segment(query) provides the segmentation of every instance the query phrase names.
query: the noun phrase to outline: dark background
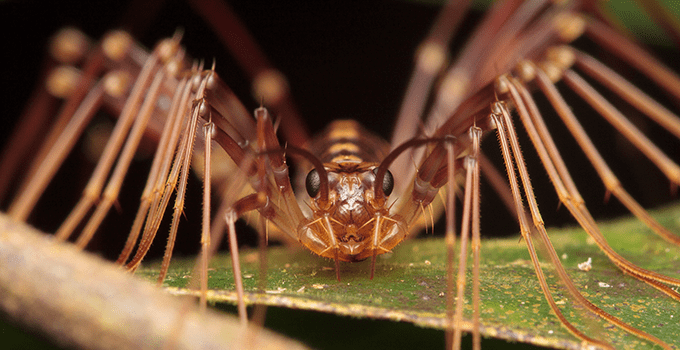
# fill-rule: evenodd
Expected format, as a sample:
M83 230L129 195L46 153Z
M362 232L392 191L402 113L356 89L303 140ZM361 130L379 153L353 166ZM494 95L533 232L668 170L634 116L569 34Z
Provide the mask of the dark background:
M438 11L437 6L401 1L357 2L328 1L320 2L294 1L279 2L257 1L240 1L231 5L274 66L287 76L293 97L310 130L316 133L331 120L342 118L357 119L370 129L388 138L411 71L413 51L424 36ZM170 36L180 27L184 32L183 43L192 57L216 62L219 74L252 111L260 102L251 97L249 82L229 54L190 6L181 1L165 1L154 11L137 3L133 8L125 2L111 1L86 2L76 1L45 2L41 1L10 2L1 4L0 19L3 33L0 44L3 48L0 93L3 98L0 113L2 119L0 140L4 140L24 107L30 92L39 80L39 68L49 38L60 28L69 25L79 28L95 39L124 22L141 34L135 36L148 48L160 39ZM668 182L653 167L585 106L571 97L570 103L598 146L633 196L646 206L656 206L671 199ZM603 206L604 189L570 137L554 122L553 133L594 216L600 218L620 215L625 211L615 202ZM91 164L75 161L63 175L69 182L40 204L47 206L37 225L47 231L53 231L69 209L65 203L76 200L89 174L85 171ZM550 226L572 223L566 210L557 210L558 202L540 164L532 160L534 152L525 152L544 217ZM484 236L515 234L517 227L498 207L500 201L484 184L482 215L493 212L493 220L482 220ZM674 159L679 159L677 143L658 127L647 122L624 104L620 106L624 111ZM127 180L125 190L131 197L129 207L121 198L121 212L126 213L134 210L137 193L134 186L143 186L143 180ZM577 44L609 64L626 72L631 70L601 54L584 39ZM481 12L477 11L469 16L453 46L454 51L473 27ZM500 170L504 172L494 137L486 137L486 155L497 160ZM677 65L672 49L654 48L670 65ZM136 163L129 178L143 178L146 167ZM649 83L633 74L626 75L647 90L653 89ZM57 197L61 201L57 208L49 208L49 202L55 202ZM140 11L130 20L130 7ZM547 120L551 120L549 109L543 108ZM524 142L526 151L532 149ZM201 199L190 194L190 199Z
M334 119L349 118L360 120L366 127L388 138L411 71L413 52L426 33L438 10L437 6L401 1L349 2L345 1L240 1L231 5L273 64L288 77L293 98L311 131L318 131ZM125 1L6 1L0 4L1 53L0 116L0 142L3 143L24 106L32 89L40 78L38 70L50 36L63 26L72 25L96 39L121 24L129 7ZM180 1L166 1L154 15L146 8L139 13L136 27L147 27L136 36L147 48L160 39L171 36L178 27L184 30L183 43L192 57L216 61L218 72L250 110L260 103L251 97L249 83L229 54L190 6ZM672 199L667 181L638 153L625 145L600 118L591 117L589 109L570 98L574 109L631 194L647 207L660 205ZM48 232L55 230L78 198L93 166L79 152L75 152L31 218L31 223ZM133 165L117 210L113 209L91 247L110 258L116 256L129 226L149 162L138 162ZM571 140L559 126L555 126L555 137L594 216L599 219L621 215L626 212L614 200L603 206L604 188ZM525 141L523 145L544 217L548 225L574 224L565 209L558 209L558 201L543 170L533 158L532 147ZM200 181L191 177L186 216L180 227L178 254L195 254L199 237L189 232L200 232ZM486 189L482 197L482 232L485 237L518 233L517 227L492 192ZM661 130L633 113L633 119L676 160L680 158L678 142ZM494 136L490 134L485 143L486 153L496 161L500 159ZM677 51L656 47L657 54L677 67ZM602 55L585 40L577 44L597 56ZM480 13L474 12L462 28L472 28ZM644 87L649 82L631 73L629 78ZM604 57L605 62L628 71L626 67ZM376 322L362 321L362 327L371 329ZM348 328L357 320L343 321ZM660 95L671 109L679 110ZM157 254L164 244L156 243ZM0 203L0 208L6 209L7 203ZM441 338L438 332L432 332L437 339ZM624 103L621 108L628 111Z

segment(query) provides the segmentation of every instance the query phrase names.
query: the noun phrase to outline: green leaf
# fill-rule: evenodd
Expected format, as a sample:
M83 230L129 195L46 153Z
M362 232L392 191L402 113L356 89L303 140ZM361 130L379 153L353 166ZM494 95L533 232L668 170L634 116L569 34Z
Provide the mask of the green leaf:
M443 238L424 238L403 242L390 255L378 257L375 279L369 280L370 260L359 263L340 263L341 282L336 281L333 261L320 258L303 249L280 247L268 249L267 285L263 293L258 288L258 253L252 250L242 252L243 271L248 302L295 309L311 310L354 317L409 322L419 326L440 329L444 327L446 306L445 249ZM551 312L540 289L524 242L515 238L483 240L480 277L482 332L484 336L559 348L579 348L581 342L568 332ZM584 296L604 310L676 347L680 346L680 305L660 292L619 271L580 228L549 229L551 240L565 267ZM600 224L601 229L614 249L635 264L680 279L680 248L668 244L635 219L627 218ZM620 349L644 349L652 347L650 343L628 334L573 305L570 296L559 287L549 264L543 264L555 299L568 319L587 334L603 339ZM229 256L220 256L211 263L209 299L215 303L235 303L235 295ZM174 294L197 294L185 288L195 259L174 260L166 282L167 289ZM653 212L658 221L675 232L680 232L680 204ZM471 259L469 259L466 292L465 318L471 318ZM576 265L592 258L592 270L580 271ZM152 280L156 274L157 266L152 266L141 271ZM471 325L467 322L464 327L469 330Z

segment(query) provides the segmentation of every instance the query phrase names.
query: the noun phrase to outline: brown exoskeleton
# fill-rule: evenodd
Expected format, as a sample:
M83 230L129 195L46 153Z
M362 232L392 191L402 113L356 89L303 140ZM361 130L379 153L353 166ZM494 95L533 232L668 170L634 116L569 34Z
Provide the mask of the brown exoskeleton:
M545 96L613 196L663 238L677 245L678 236L657 224L620 184L554 85L559 80L589 103L676 185L680 180L678 166L573 70L574 66L678 136L678 117L626 83L619 75L591 57L568 46L576 37L586 36L648 76L670 94L677 94L678 78L601 20L594 7L576 2L559 3L507 1L491 9L454 63L446 69L447 44L464 11L446 8L417 52L415 68L390 143L378 140L350 122L336 123L317 139L309 138L299 126L284 79L253 51L236 51L234 55L249 54L244 70L250 74L258 96L280 121L280 128L288 144L278 141L274 120L265 108L256 109L255 122L214 71L187 58L178 38L168 40L149 53L121 33L102 40L102 49L117 39L123 44L119 58L103 49L108 65L128 78L110 75L102 84L99 103L121 115L115 126L123 136L108 147L85 195L56 234L64 240L84 225L76 243L85 247L116 200L125 171L144 133L156 124L159 146L128 243L118 262L134 270L147 253L173 192L179 188L174 217L180 217L191 155L204 153L205 174L211 174L211 142L200 141L202 137L215 140L234 163L225 200L226 219L237 277L234 220L248 212L258 211L262 218L315 253L339 262L372 259L372 272L376 256L389 251L423 225L421 216L445 188L448 247L453 253L455 195L462 198L461 253L466 251L470 234L476 270L480 245L479 179L483 161L480 145L483 133L497 133L508 181L494 183L516 216L546 298L564 326L588 344L608 347L602 341L592 338L566 321L552 298L533 246L536 239L547 247L547 255L568 292L583 307L631 333L669 349L665 341L630 326L591 304L572 284L549 242L513 123L522 124L563 205L617 267L676 299L680 298L673 288L680 280L636 267L610 248L588 210L554 142L532 94ZM26 220L59 163L54 161L78 136L70 125L61 134L64 140L46 147L54 150L37 163L36 170L13 200L8 212L17 220ZM283 154L306 160L306 188L294 191ZM453 306L454 282L449 288L451 329L455 331L454 343L459 345L463 295L458 293L458 303ZM210 244L210 193L206 191L203 236L205 263ZM164 279L175 238L171 238L160 276ZM463 293L465 266L463 262L456 289ZM84 111L88 98L70 98ZM107 83L120 78L120 95ZM140 233L142 240L133 259L129 259ZM240 289L240 312L245 321L245 307ZM210 176L205 176L205 189L210 190ZM479 295L474 293L472 305L479 305ZM101 74L91 74L93 87ZM163 107L157 102L164 98L171 102ZM474 329L475 344L479 344L479 331ZM175 218L171 237L178 232ZM81 116L90 117L95 112L85 111ZM365 155L367 148L378 155ZM95 88L82 91L92 95ZM478 309L473 319L479 323Z

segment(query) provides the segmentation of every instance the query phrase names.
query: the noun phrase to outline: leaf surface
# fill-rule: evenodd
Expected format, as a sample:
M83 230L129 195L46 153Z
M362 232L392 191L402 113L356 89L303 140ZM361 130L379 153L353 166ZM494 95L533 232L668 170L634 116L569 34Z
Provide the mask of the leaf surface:
M311 310L355 317L410 322L423 327L444 329L446 308L445 248L443 238L426 238L402 242L393 253L378 257L375 278L369 280L370 260L357 263L340 263L341 282L336 281L333 261L320 258L303 249L279 247L268 249L267 285L263 293L259 288L257 251L242 251L243 272L248 302L295 309ZM484 336L559 348L580 348L580 341L566 330L552 313L541 291L524 241L514 238L483 240L480 276L482 332ZM602 309L676 347L680 347L680 304L656 290L618 270L580 228L550 229L549 236L566 269L583 295ZM639 266L680 279L680 249L655 236L646 226L631 217L603 223L599 226L612 247L623 256ZM587 334L603 339L620 349L652 349L651 343L628 334L590 314L574 304L555 278L552 266L544 262L543 266L555 299L567 318ZM229 256L219 256L211 263L209 299L215 303L235 303L235 295ZM173 294L197 294L186 287L195 260L174 260L166 282L167 289ZM658 221L674 232L680 232L680 204L653 212ZM472 312L471 291L471 260L469 258L465 302L465 318L469 320ZM592 270L580 271L577 265L592 258ZM153 266L141 272L153 278L156 272ZM468 331L472 325L467 321L464 326Z

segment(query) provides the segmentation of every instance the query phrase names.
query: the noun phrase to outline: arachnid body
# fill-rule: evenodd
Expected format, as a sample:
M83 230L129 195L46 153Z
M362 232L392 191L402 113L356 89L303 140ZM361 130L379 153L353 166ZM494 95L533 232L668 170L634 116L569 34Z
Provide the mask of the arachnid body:
M629 64L641 55L617 51L629 41L590 17L579 17L579 11L594 10L583 4L507 3L496 13L483 18L497 21L479 25L496 32L491 42L471 34L467 41L481 46L460 50L457 68L446 73L448 37L457 12L444 12L443 29L436 26L417 50L415 72L408 89L403 78L397 85L407 92L401 109L386 114L398 115L390 147L373 160L358 156L364 149L349 134L368 134L347 124L329 130L314 144L298 124L290 95L295 96L296 83L286 84L280 74L256 59L244 69L254 82L255 94L273 113L258 107L255 122L234 98L247 93L231 94L229 79L217 69L221 79L203 63L186 58L197 54L183 48L178 35L147 52L139 48L120 69L133 83L120 95L101 103L120 117L115 123L132 142L111 147L110 163L98 178L100 185L92 185L56 232L63 240L75 233L77 245L87 246L117 200L116 169L125 168L144 136L152 135L162 147L156 151L149 178L125 248L118 261L134 271L147 253L173 195L177 191L174 218L182 214L189 159L213 152L201 139L210 136L236 166L228 169L228 178L206 177L204 187L223 190L225 211L216 210L220 221L225 215L231 243L236 241L234 219L251 212L259 211L264 227L269 224L322 257L333 259L338 280L340 261L372 260L367 276L373 276L377 256L398 248L397 244L420 227L432 225L430 216L446 207L447 246L453 259L453 234L462 231L461 252L470 244L475 255L479 253L480 197L480 163L485 163L480 146L483 133L496 133L501 148L499 172L508 174L505 182L491 181L517 219L544 292L554 312L560 313L543 275L533 244L543 245L543 258L550 261L565 291L583 308L643 339L664 346L666 342L621 321L589 303L573 285L550 244L538 206L543 197L532 192L539 177L534 172L547 173L550 180L545 182L576 223L585 229L615 265L677 300L677 279L638 268L608 246L581 195L586 194L569 164L561 158L571 152L553 144L557 134L545 125L542 114L552 113L565 125L562 130L582 150L581 163L594 168L607 191L667 241L678 243L678 235L657 224L621 185L600 154L599 135L580 130L581 111L565 102L553 82L593 106L584 109L602 114L616 134L622 135L674 185L678 185L677 153L657 148L628 119L634 108L648 114L672 134L668 139L677 145L678 118L631 88L606 68L609 62L599 62L586 53L564 46L583 35L608 52ZM463 294L459 294L454 306L454 290L463 290L465 268L460 273L455 287L453 266L448 273L448 327L459 345ZM18 220L27 220L41 194L24 194L38 186L30 180L17 193L7 211ZM287 165L290 160L302 160L297 171L306 176L306 188L293 193ZM560 322L584 342L607 347L605 343L560 316ZM643 76L668 76L659 65L642 62ZM619 90L609 98L624 102L620 110L604 101L597 90ZM601 85L594 90L571 69L574 65ZM386 111L376 98L375 108L351 117L363 119ZM203 250L210 248L209 213L203 222ZM170 238L159 280L164 278L175 240ZM524 154L537 154L536 169L526 169ZM677 78L660 81L660 90L673 92ZM340 95L331 88L317 89L312 79L312 89L330 97ZM325 140L329 140L328 159L315 152ZM354 112L334 110L334 117L346 117ZM277 126L288 143L280 143L275 134ZM245 315L242 289L239 295L240 314ZM211 206L209 193L204 196L204 211ZM319 115L303 107L299 109L301 115ZM232 244L235 272L238 277L236 249ZM206 274L208 253L204 253L202 275ZM385 70L390 58L385 57L377 64ZM517 129L524 129L528 137L518 140ZM350 79L350 91L363 84ZM127 116L126 109L149 120ZM172 235L176 235L178 222L172 221ZM367 148L381 148L372 140ZM606 58L598 48L588 48ZM325 105L334 104L315 95ZM167 99L163 108L156 102ZM467 297L476 303L480 296Z

